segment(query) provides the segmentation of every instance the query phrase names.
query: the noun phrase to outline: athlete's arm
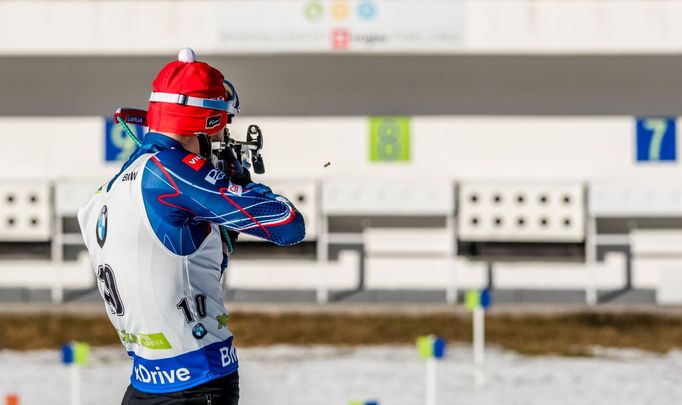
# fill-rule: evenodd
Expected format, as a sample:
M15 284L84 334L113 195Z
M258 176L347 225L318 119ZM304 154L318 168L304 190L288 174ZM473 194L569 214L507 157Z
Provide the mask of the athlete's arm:
M155 198L157 202L169 208L173 221L205 221L221 225L231 230L265 239L279 245L290 245L300 242L305 237L305 226L302 216L286 198L275 194L265 185L254 183L243 186L231 183L222 172L214 168L211 162L197 155L183 151L174 149L161 152L150 158L145 167L145 199Z

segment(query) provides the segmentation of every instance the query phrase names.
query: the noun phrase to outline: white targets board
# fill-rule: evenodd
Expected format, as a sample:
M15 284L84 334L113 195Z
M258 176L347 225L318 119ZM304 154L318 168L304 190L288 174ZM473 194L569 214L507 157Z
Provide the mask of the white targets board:
M458 234L461 241L519 242L578 242L585 239L585 207L583 186L579 183L562 183L548 182L526 183L465 182L461 184L459 192Z
M51 237L52 209L50 187L49 183L39 182L2 181L0 185L0 241L24 241L28 242L41 241L49 241Z

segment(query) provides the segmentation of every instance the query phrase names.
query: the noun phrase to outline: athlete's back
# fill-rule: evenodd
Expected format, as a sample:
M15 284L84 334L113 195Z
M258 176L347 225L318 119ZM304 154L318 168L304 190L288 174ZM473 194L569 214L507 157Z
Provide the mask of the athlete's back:
M144 143L125 165L117 176L101 188L79 213L79 220L111 322L117 330L122 342L134 361L131 383L138 390L151 393L180 391L231 373L237 369L237 359L227 321L229 316L224 308L220 280L225 263L218 224L284 245L300 242L304 235L304 225L301 216L286 199L271 193L267 187L253 183L243 187L230 182L205 159L184 150L180 144L164 135L148 133Z

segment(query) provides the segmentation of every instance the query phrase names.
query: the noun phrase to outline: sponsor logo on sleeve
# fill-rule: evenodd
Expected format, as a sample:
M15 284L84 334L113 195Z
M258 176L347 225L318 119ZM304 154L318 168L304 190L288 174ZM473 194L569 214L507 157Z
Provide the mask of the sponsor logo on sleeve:
M242 188L241 186L230 182L230 183L227 190L228 190L228 192L235 195L240 196L242 195Z
M213 185L215 185L217 181L221 180L225 178L225 173L217 169L211 169L204 179L206 181Z
M207 161L206 159L198 155L193 154L189 154L183 158L182 161L183 162L191 168L196 171L199 171Z
M216 127L220 125L221 121L221 115L213 115L215 116L210 116L206 118L206 124L205 128L207 129L211 129Z

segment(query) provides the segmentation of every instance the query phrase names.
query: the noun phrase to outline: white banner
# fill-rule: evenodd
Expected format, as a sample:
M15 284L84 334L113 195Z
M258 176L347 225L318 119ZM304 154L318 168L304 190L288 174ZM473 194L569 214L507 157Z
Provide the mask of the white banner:
M425 0L275 0L266 1L239 0L222 3L217 14L218 43L219 49L228 52L326 52L331 51L348 52L452 52L462 48L462 40L465 3L461 1Z
M352 53L437 54L634 54L681 53L682 47L682 0L290 0L216 0L208 1L174 0L0 0L0 55L169 55L186 46L193 47L200 55L219 54Z

